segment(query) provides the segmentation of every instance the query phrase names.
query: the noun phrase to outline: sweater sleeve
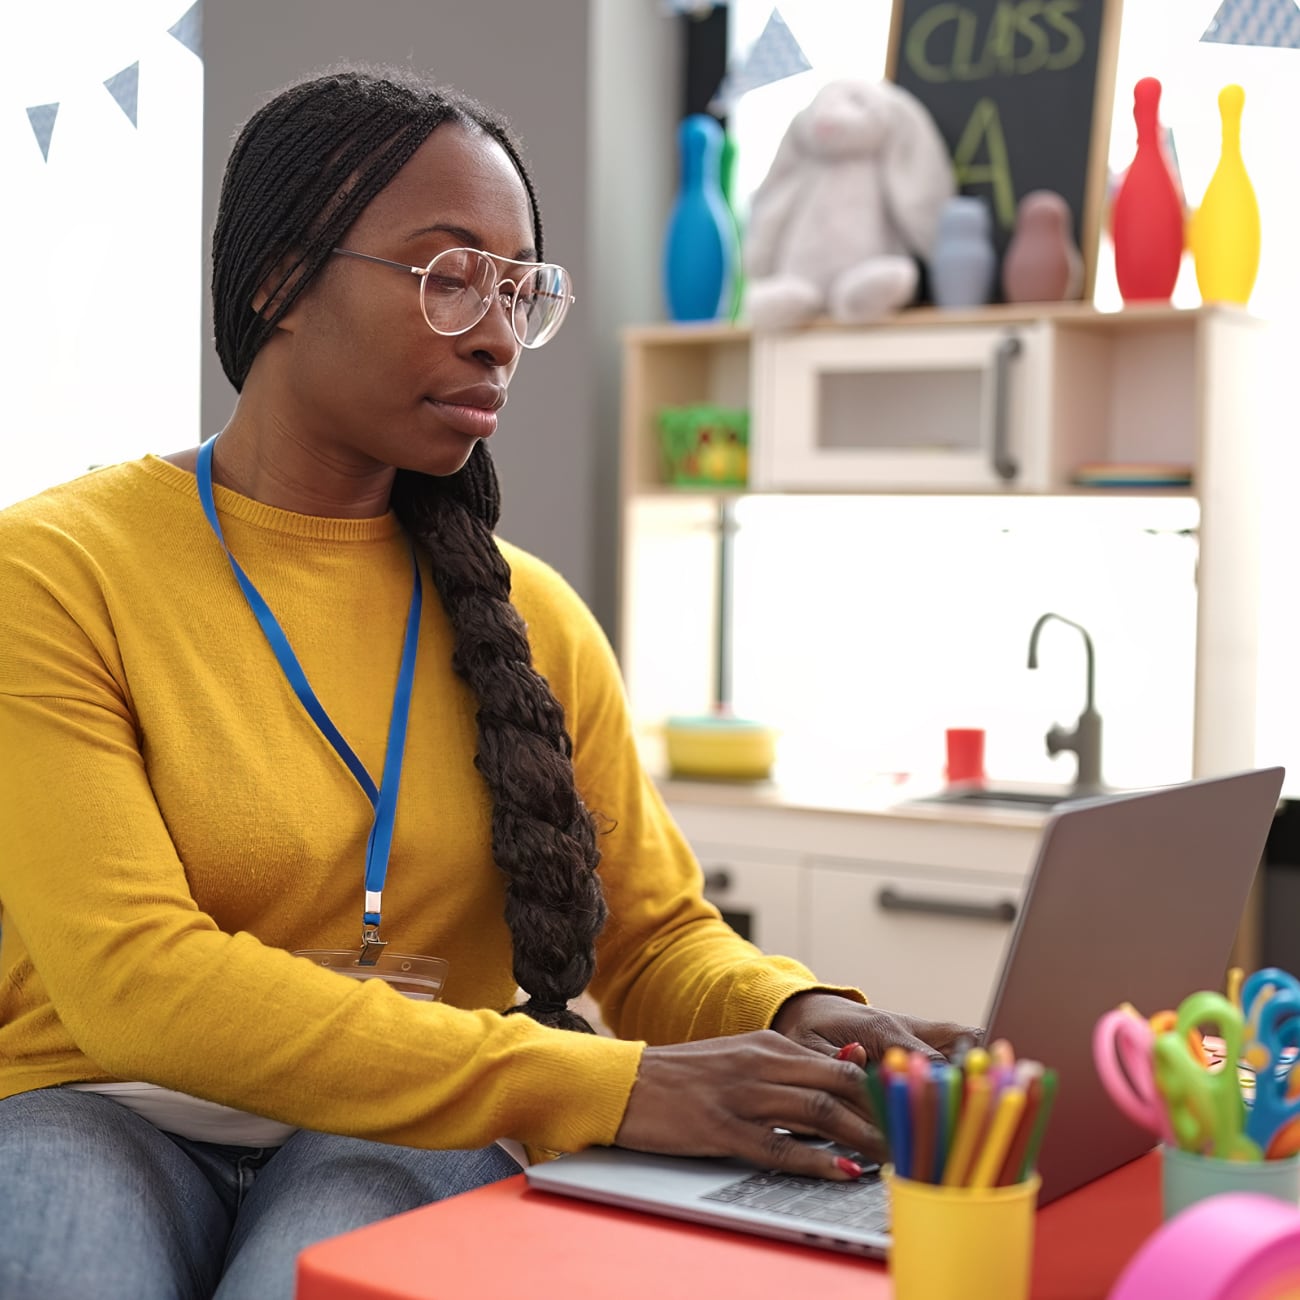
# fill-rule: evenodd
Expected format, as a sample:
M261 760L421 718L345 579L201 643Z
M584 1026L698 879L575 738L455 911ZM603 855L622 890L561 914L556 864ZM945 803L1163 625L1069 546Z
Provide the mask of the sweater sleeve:
M0 875L3 939L0 974L0 1096L79 1077L142 1080L304 1127L419 1147L473 1147L506 1135L538 1147L564 1150L613 1141L635 1076L643 1044L547 1030L526 1018L411 1001L379 981L348 981L243 933L225 933L197 905L150 787L144 757L150 739L139 734L92 567L79 564L53 578L40 558L14 559L10 548L0 576ZM69 1037L90 1064L68 1073ZM202 726L202 701L196 701L195 726Z
M563 701L574 744L574 769L579 791L596 820L601 858L600 873L610 915L598 944L593 993L614 1033L654 1044L687 1041L768 1027L782 1003L795 993L822 988L865 1004L860 990L820 983L803 964L787 956L767 955L735 933L703 895L703 872L640 761L621 674L609 643L591 612L559 576L548 570L535 577L545 595L533 605L522 597L540 663ZM513 566L520 570L527 560L510 551ZM552 645L556 637L568 645L567 656Z

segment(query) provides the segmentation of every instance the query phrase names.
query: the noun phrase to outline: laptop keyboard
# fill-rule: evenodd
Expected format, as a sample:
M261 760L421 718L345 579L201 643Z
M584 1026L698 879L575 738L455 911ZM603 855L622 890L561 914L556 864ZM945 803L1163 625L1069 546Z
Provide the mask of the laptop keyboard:
M878 1176L866 1175L860 1180L844 1182L794 1175L778 1171L766 1171L751 1175L705 1195L701 1199L862 1230L886 1232L889 1220L888 1190Z

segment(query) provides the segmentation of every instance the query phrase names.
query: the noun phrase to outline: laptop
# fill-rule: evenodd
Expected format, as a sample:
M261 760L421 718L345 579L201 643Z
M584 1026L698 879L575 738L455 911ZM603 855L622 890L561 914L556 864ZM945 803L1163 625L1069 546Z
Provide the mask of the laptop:
M987 1041L1006 1037L1020 1057L1040 1060L1058 1070L1059 1090L1039 1162L1042 1205L1142 1155L1154 1145L1152 1134L1128 1121L1105 1094L1091 1059L1092 1032L1099 1015L1127 1000L1146 1013L1176 1006L1191 991L1222 987L1231 948L1279 801L1284 769L1275 767L1060 805L1045 822L1024 900L984 1022ZM595 1147L527 1168L528 1186L546 1191L856 1254L883 1258L888 1248L888 1202L878 1172L844 1183L761 1170L741 1161L653 1155L610 1147Z

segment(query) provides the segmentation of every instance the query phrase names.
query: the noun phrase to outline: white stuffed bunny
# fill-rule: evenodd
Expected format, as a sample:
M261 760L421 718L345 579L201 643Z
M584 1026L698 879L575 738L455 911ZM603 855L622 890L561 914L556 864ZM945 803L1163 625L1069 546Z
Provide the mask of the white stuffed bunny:
M928 111L915 96L892 83L845 78L827 83L790 122L766 177L753 195L745 239L746 303L749 320L756 329L784 329L826 314L846 324L872 320L908 304L916 294L918 274L915 258L929 259L943 207L956 189L947 147Z

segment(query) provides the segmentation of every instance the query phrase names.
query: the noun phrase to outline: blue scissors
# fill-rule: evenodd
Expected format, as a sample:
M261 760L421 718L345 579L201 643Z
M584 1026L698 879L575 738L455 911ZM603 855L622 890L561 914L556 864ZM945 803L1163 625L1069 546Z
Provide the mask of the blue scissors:
M1207 991L1190 994L1179 1007L1175 1029L1156 1035L1153 1046L1153 1065L1156 1082L1164 1098L1175 1140L1182 1149L1232 1160L1260 1160L1263 1154L1260 1145L1246 1135L1246 1109L1236 1064L1241 1056L1246 1027L1242 1012L1222 994ZM1191 1048L1191 1032L1211 1025L1225 1043L1225 1065L1211 1071Z
M1246 1132L1268 1158L1278 1158L1300 1152L1300 1071L1295 1070L1300 1049L1300 980L1271 967L1252 976L1243 987L1242 1007L1251 1039L1244 1058L1255 1070L1254 1100L1247 1117Z
M1279 992L1286 991L1300 995L1300 980L1288 972L1276 967L1267 967L1255 972L1248 977L1241 986L1239 1005L1252 1039L1258 1022L1258 1016L1264 1002Z

